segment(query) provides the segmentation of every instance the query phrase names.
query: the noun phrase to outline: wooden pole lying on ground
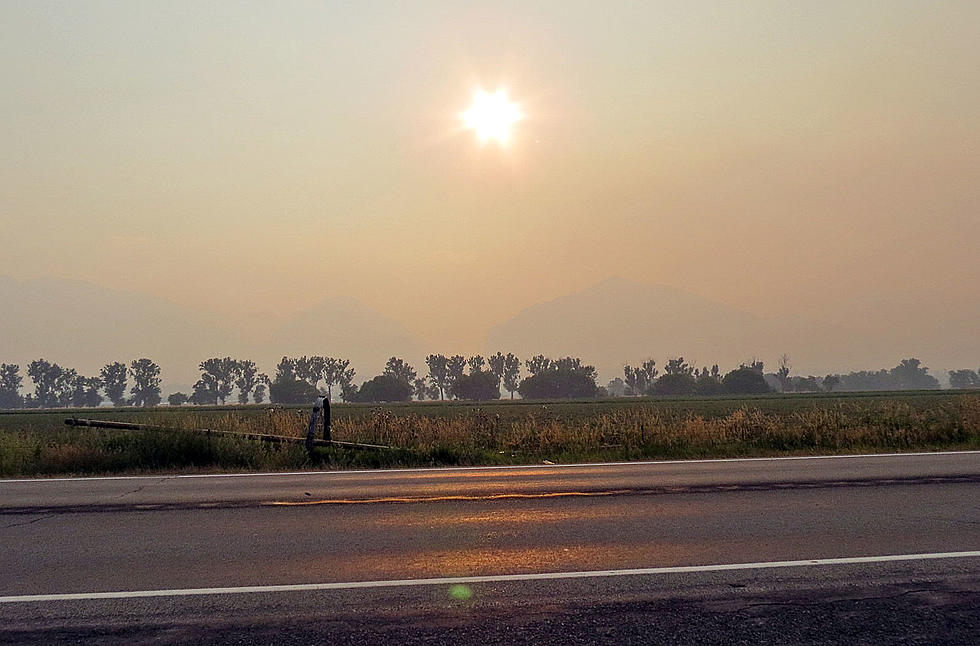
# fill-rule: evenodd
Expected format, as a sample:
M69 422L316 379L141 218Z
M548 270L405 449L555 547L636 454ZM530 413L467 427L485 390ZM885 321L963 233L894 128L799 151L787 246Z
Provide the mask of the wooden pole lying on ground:
M380 450L387 450L393 448L388 446L331 440L308 439L303 437L299 437L254 433L241 433L237 432L211 429L180 429L141 424L103 420L96 420L73 418L65 418L65 424L71 426L126 430L163 431L187 431L211 435L217 435L250 439L274 443L285 443L302 444L316 446L334 446Z

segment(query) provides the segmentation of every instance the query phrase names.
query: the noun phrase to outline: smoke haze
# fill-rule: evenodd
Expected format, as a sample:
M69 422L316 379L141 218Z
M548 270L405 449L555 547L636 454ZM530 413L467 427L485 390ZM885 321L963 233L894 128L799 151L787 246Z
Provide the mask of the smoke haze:
M145 347L164 368L192 372L200 358L232 352L262 360L292 351L358 357L359 378L377 372L380 355L531 350L577 354L610 372L622 361L681 353L711 363L791 355L799 372L885 367L913 353L935 370L979 364L980 112L976 2L865 1L814 3L754 2L538 3L244 3L208 5L188 2L5 3L0 11L3 96L0 105L0 255L4 279L3 362L44 356L67 365L110 361ZM507 148L478 145L469 133L458 133L458 117L477 85L506 88L526 113ZM536 319L536 305L557 299L629 309L622 299L639 299L631 313L612 309L586 323L571 305ZM675 335L692 315L678 294L696 295L715 334ZM140 302L140 318L113 311ZM616 297L595 295L606 284Z

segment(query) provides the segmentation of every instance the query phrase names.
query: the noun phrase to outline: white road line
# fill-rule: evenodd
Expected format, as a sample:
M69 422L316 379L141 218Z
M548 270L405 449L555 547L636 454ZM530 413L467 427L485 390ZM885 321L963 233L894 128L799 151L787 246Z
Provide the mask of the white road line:
M785 568L966 558L980 558L980 550L973 551L855 557L748 563L660 567L631 569L451 577L420 579L385 580L325 583L227 587L49 594L6 596L0 596L0 604L158 597L176 597L257 593L269 593L444 585L613 577Z
M765 462L880 458L906 458L980 454L980 450L908 453L857 454L771 457L676 460L557 464L540 464L458 467L440 467L362 470L283 472L194 474L131 476L109 476L9 479L0 479L0 485L11 483L32 483L77 481L182 479L311 476L338 476L385 473L456 472L526 469L576 469L618 466L671 465L751 462Z

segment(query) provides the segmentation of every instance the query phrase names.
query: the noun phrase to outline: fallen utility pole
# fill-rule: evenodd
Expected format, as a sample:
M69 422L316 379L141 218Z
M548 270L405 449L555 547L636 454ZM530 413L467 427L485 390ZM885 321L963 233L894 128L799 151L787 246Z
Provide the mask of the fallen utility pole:
M214 435L250 439L273 443L280 443L303 444L308 447L315 446L337 446L341 447L380 450L388 450L392 448L388 446L334 440L330 439L324 440L299 437L254 433L242 433L230 431L211 429L181 429L142 424L104 420L97 420L73 418L66 418L64 423L69 426L100 428L119 430L152 431L172 432L177 431L186 431L204 434L209 436Z

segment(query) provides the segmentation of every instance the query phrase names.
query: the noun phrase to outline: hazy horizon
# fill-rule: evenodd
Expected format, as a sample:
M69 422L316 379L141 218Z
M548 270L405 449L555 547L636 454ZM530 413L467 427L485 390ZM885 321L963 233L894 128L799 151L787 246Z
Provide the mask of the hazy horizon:
M466 355L514 352L523 360L540 353L554 358L571 355L597 367L601 384L622 374L623 365L655 359L661 367L667 359L682 356L697 368L718 364L724 371L757 360L764 361L769 372L775 370L782 355L788 353L793 375L820 375L889 368L905 357L919 357L937 378L945 380L945 370L971 368L970 357L980 356L980 337L958 346L947 341L944 334L969 334L973 319L935 320L929 329L911 329L895 323L895 312L914 306L910 302L874 303L863 310L869 315L864 326L843 327L831 311L821 318L769 317L718 303L686 290L616 278L605 279L585 289L533 305L512 318L496 324L476 349L426 343L401 324L349 297L327 298L310 306L284 322L274 322L264 329L248 330L229 319L146 294L111 290L77 280L45 279L19 281L0 275L0 321L6 333L0 337L0 356L4 362L20 364L23 370L32 359L42 358L93 375L108 362L149 356L163 367L164 391L187 390L199 375L197 366L204 358L227 355L255 360L260 371L272 373L281 356L328 355L351 360L358 383L378 374L390 356L404 358L424 375L426 354Z
M325 299L354 299L406 329L421 346L440 352L480 353L490 332L536 304L574 295L612 277L680 289L765 318L801 318L860 340L852 350L828 331L818 345L849 353L826 361L877 369L877 356L963 357L963 365L937 365L936 369L976 367L980 290L980 85L976 73L980 4L883 1L794 5L777 2L524 3L312 3L209 5L180 2L7 3L0 7L0 50L4 61L0 161L0 274L18 279L68 278L161 298L212 317L247 337L278 328ZM459 122L477 88L504 88L524 113L507 145L481 144ZM686 353L687 349L652 347L651 353ZM613 365L622 357L582 357ZM789 348L771 347L769 362ZM863 343L882 331L877 347Z

